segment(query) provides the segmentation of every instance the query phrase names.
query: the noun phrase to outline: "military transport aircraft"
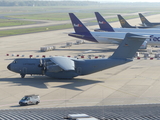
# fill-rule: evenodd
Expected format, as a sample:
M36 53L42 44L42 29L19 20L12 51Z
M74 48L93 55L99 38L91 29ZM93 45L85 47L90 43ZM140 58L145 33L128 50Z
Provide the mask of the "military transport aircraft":
M119 14L117 15L122 28L142 28L144 29L149 28L153 28L149 26L132 26Z
M94 42L105 44L119 44L124 38L126 34L127 33L132 31L116 32L113 31L118 29L114 28L113 29L107 22L103 22L106 23L103 27L107 25L109 25L106 29L109 29L107 30L111 32L90 32L82 23L73 13L69 13L69 15L71 19L73 27L75 31L75 33L70 33L67 35L74 37L85 40L89 41ZM146 49L147 47L147 45L160 45L160 33L158 33L140 32L136 31L138 32L134 32L134 34L145 35L150 35L150 38L146 39L142 45L141 45L140 49ZM133 28L132 28L119 28L123 30L124 29L130 29L137 30ZM150 30L148 29L137 29L139 30Z
M155 27L159 26L160 28L160 23L153 23L152 21L152 23L145 18L140 12L139 15L139 16L141 20L143 26L148 27Z
M20 58L16 59L6 67L9 69L9 70L20 74L23 79L27 73L32 75L35 74L48 76L49 77L56 78L71 79L77 76L90 74L106 69L120 65L130 62L134 56L139 47L141 46L144 41L148 36L132 34L131 33L127 33L124 39L116 50L113 54L112 56L107 59L103 58L104 59L78 59L59 56L58 56L46 58L40 58L42 59L36 58ZM78 25L76 24L76 26L80 26Z

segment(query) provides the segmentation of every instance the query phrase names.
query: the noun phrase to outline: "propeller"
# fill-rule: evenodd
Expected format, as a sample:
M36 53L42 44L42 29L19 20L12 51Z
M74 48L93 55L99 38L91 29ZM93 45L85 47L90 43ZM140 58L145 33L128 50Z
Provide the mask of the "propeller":
M39 65L42 69L42 75L44 75L47 69L46 63L45 59L41 60L43 59L40 59L40 64Z

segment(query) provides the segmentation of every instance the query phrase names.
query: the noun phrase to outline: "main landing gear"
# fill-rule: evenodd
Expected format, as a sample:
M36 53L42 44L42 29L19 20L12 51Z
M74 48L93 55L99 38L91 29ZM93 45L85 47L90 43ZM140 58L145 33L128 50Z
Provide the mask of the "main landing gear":
M26 74L20 74L22 79L23 78L24 78Z

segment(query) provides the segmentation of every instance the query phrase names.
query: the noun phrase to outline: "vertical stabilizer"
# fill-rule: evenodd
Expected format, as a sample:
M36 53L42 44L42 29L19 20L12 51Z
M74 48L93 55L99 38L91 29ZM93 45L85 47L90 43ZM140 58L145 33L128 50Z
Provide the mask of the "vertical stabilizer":
M132 27L122 16L118 14L119 15L117 15L120 23L123 29L124 28L132 28Z
M74 29L75 31L75 33L71 33L67 35L78 38L85 40L86 40L94 42L98 42L92 35L90 32L84 25L73 13L69 13L70 18Z
M140 47L144 41L148 38L150 37L148 36L143 35L139 35L128 33L127 33L123 41L121 42L119 46L110 58L119 59L132 59L134 56L136 52Z
M139 12L139 16L143 25L152 24L140 13Z
M83 25L85 24L81 24L83 23L72 13L69 13L70 18L72 22L73 27L76 33L87 33L88 32L89 34L89 30Z
M97 20L98 23L101 30L112 32L114 32L114 31L110 24L97 12L95 12L95 13Z

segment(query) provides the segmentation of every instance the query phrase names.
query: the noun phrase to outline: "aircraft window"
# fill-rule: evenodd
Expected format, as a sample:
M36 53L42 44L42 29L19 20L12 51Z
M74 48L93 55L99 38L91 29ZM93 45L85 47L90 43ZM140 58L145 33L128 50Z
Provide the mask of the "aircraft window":
M13 63L17 63L16 59L15 61L14 59Z
M47 65L55 65L55 63L53 62L49 59L48 58Z

